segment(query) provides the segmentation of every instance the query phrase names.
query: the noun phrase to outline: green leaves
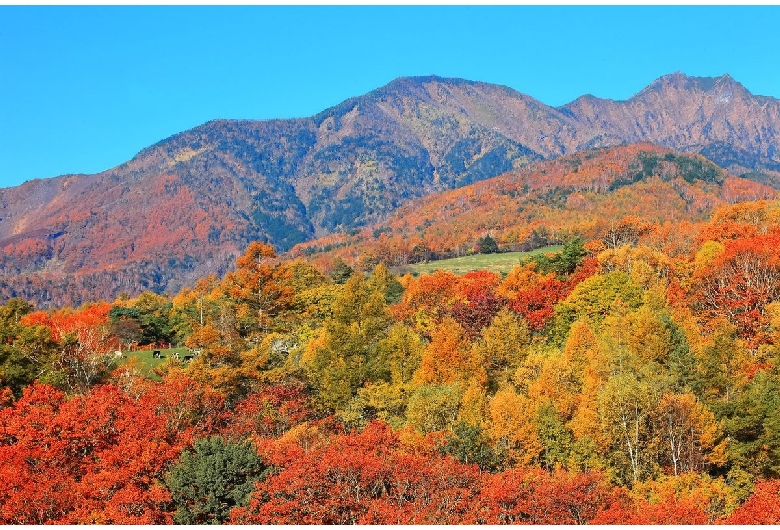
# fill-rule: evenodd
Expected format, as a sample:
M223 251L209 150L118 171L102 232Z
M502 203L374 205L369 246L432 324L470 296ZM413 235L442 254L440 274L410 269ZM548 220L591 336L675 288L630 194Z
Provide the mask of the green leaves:
M173 520L178 524L223 524L229 520L230 510L236 507L248 505L250 496L255 488L254 483L262 479L267 469L249 442L226 442L219 435L195 441L193 451L185 450L181 455L179 462L171 467L166 477L166 483L170 490L177 510Z

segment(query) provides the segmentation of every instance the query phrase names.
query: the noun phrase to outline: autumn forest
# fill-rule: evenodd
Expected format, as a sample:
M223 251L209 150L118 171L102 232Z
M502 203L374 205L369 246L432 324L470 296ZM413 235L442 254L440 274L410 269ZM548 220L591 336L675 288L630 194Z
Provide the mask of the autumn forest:
M570 238L561 251L519 264L507 276L481 270L460 276L444 271L418 276L393 274L383 262L369 268L340 261L322 271L305 260L280 257L269 244L252 243L225 277L208 276L171 297L148 292L136 297L43 311L18 298L0 307L2 395L0 411L0 519L3 524L285 523L340 524L513 523L575 524L584 523L777 523L780 486L780 254L780 202L756 201L723 206L684 233L626 218L593 239ZM169 343L186 345L195 353L187 361L171 358L146 377L129 352L143 343L165 349Z
M780 100L751 94L731 77L698 78L676 73L660 78L627 101L618 102L585 96L561 107L550 107L505 87L441 77L404 78L303 120L217 120L172 136L105 173L34 180L0 191L0 524L780 524L780 161L775 131L780 130ZM462 260L464 270L448 268L445 260Z

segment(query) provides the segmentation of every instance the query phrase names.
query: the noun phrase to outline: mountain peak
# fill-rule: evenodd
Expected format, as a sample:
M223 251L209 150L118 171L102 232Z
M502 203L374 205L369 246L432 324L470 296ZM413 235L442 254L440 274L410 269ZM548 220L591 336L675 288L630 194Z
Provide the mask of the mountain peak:
M710 92L727 88L745 90L744 87L727 73L717 77L693 76L689 76L677 70L676 72L659 77L644 89L633 97L640 97L652 93L662 92L670 89L701 92Z

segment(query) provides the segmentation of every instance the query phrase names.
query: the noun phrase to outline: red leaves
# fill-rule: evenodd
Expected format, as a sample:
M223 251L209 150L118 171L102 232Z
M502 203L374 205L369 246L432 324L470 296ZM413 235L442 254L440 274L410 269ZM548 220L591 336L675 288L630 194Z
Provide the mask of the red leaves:
M768 480L756 484L754 491L744 504L735 510L725 521L726 524L753 525L758 524L766 524L775 525L780 524L780 480Z
M541 330L553 316L555 304L566 297L570 291L568 284L553 277L543 280L533 287L525 288L519 291L515 300L511 301L509 305L510 309L522 315L528 322L530 329Z
M522 288L517 292L516 298L509 303L509 308L525 317L531 329L540 330L544 328L554 315L556 304L567 297L580 282L595 274L597 267L597 260L588 256L567 280L560 280L553 276L545 276L533 285Z
M337 441L322 449L316 449L306 454L274 476L260 484L249 507L235 510L232 519L242 524L355 524L366 513L370 500L385 491L392 470L386 457L399 441L386 424L370 424L362 433L337 437Z
M96 387L85 395L66 400L62 393L44 385L31 385L16 403L0 412L0 524L82 523L125 524L171 524L170 513L166 510L171 497L160 484L164 471L191 439L189 429L177 430L183 423L171 420L169 413L177 410L161 408L160 389L166 387L164 383L152 387L159 392L147 392L135 398L112 385Z
M469 272L459 279L458 288L463 299L458 299L452 307L451 314L456 321L463 326L468 336L473 338L478 335L483 328L489 324L504 304L504 300L495 294L495 289L500 283L501 279L498 274L486 271Z
M231 415L229 431L241 435L252 435L271 438L279 437L293 426L313 418L313 414L309 406L305 385L301 383L288 383L267 386L257 393L251 394L236 405Z
M244 524L432 524L488 523L584 524L592 520L607 509L614 500L613 490L600 475L592 473L545 472L539 469L511 470L498 474L481 474L476 466L463 464L439 453L409 454L386 424L376 422L369 425L363 432L334 437L326 447L299 454L297 459L288 463L280 473L259 484L249 508L233 511L233 521Z
M486 475L478 504L474 509L476 523L485 524L587 524L608 508L614 497L613 488L597 473L573 473L557 470L551 474L539 469L514 469L495 475Z
M698 274L694 301L703 308L707 317L712 318L719 316L726 317L736 326L740 337L746 340L749 346L755 347L768 341L765 306L773 301L780 300L780 255L777 251L780 246L780 233L766 235L727 241L724 252L715 259L713 263Z

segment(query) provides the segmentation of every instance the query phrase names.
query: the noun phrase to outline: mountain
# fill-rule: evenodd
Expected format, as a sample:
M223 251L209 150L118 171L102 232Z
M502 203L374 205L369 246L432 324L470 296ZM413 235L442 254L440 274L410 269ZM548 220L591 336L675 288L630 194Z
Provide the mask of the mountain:
M629 143L645 141L688 152L700 153L721 166L737 174L753 170L780 171L780 101L774 98L753 95L727 74L717 78L703 77L689 77L679 72L660 78L627 101L619 102L584 96L558 109L577 121L580 134L573 150L625 142Z
M54 306L148 289L173 291L208 273L224 274L250 240L265 239L283 251L310 239L379 222L408 201L490 178L533 163L592 148L646 141L692 153L701 153L737 173L750 172L752 179L776 187L780 182L779 144L780 101L751 94L730 77L694 78L677 73L661 78L627 101L618 102L585 96L556 109L509 88L483 83L435 77L403 78L309 118L282 120L216 120L173 136L147 148L125 164L96 175L72 175L33 181L0 192L0 300L16 295Z

